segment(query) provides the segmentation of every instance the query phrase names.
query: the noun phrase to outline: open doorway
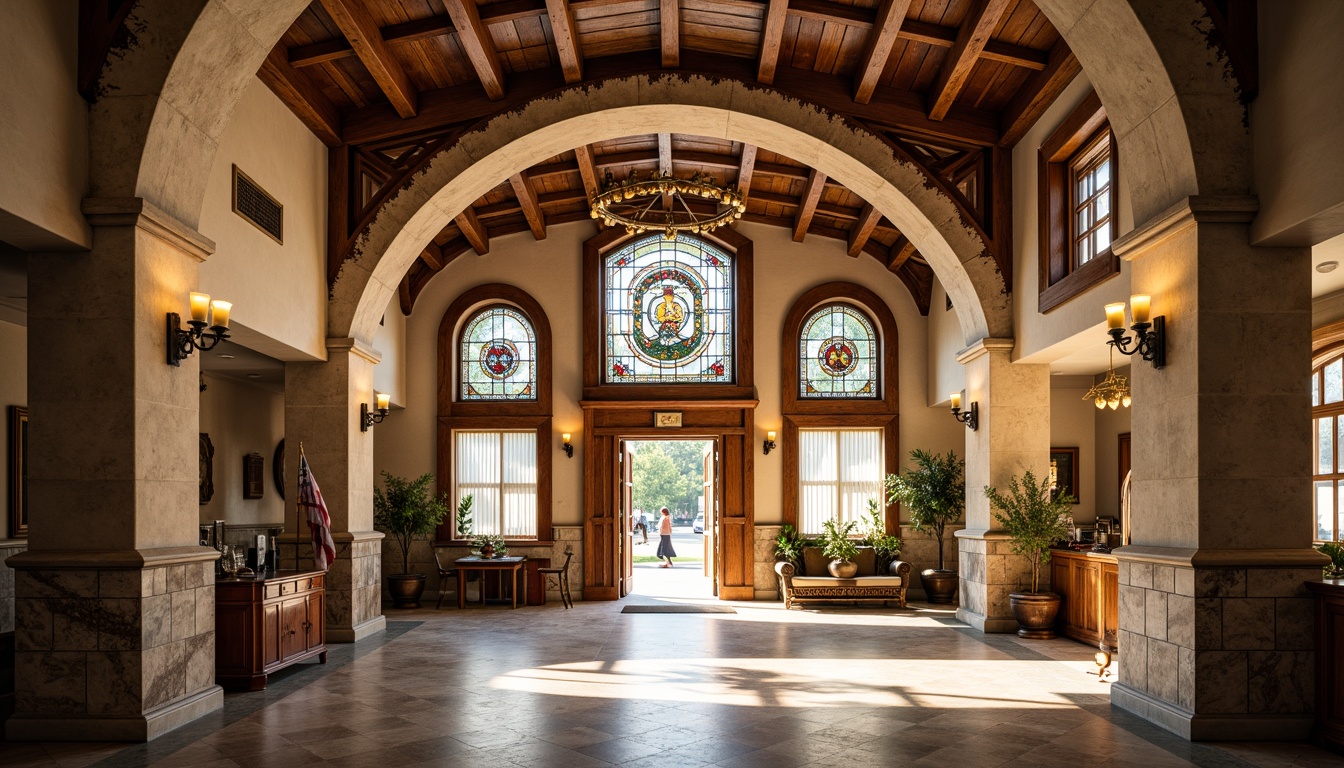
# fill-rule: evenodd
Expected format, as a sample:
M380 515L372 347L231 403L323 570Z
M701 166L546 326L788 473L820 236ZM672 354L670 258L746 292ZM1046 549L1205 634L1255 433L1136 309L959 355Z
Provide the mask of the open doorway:
M625 581L625 593L654 598L711 598L717 595L715 576L715 540L718 492L715 439L689 439L663 440L622 440L623 455L622 492ZM662 522L661 509L669 509L667 524ZM660 531L671 529L665 541ZM664 548L669 545L673 553L669 558Z

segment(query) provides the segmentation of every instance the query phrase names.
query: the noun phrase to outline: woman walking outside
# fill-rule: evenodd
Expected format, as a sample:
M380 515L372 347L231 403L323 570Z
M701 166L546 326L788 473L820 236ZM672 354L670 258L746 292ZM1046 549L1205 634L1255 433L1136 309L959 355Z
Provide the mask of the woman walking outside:
M664 507L660 510L661 516L659 526L660 542L656 553L659 558L666 558L666 563L660 564L659 568L669 568L673 566L673 559L676 555L672 543L672 522L668 508Z

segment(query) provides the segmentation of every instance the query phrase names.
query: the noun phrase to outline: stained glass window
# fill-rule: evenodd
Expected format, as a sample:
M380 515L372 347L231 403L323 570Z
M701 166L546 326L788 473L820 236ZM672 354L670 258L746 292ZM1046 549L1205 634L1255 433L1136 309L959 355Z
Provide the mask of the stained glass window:
M879 344L872 321L861 311L847 304L830 304L814 310L804 321L799 338L799 397L816 399L831 398L881 398L878 364Z
M673 241L656 235L637 240L609 255L605 262L606 355L603 382L615 384L732 383L734 379L733 336L733 269L730 255L698 239L683 236Z
M459 399L463 401L496 400L536 400L537 350L534 330L528 318L513 307L497 305L480 310L468 318L460 334L458 362Z

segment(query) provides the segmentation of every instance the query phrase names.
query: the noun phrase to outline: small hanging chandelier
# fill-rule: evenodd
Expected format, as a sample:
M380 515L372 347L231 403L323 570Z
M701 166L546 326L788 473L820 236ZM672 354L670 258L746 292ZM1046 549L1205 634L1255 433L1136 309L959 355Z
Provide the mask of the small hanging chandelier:
M1094 385L1081 399L1093 401L1099 410L1103 410L1108 406L1114 411L1122 405L1127 408L1131 406L1132 396L1126 377L1117 375L1114 370L1113 363L1114 348L1112 346L1110 369L1101 383Z
M616 181L608 170L601 193L591 202L590 218L602 220L606 226L622 226L631 234L660 230L667 239L675 239L679 232L707 233L742 217L746 207L743 196L738 190L715 186L712 177L698 172L688 179L678 179L666 173L651 173L643 179L634 171L623 181ZM696 213L686 201L693 196L713 201L714 213ZM670 198L670 209L664 210L658 205L666 196Z

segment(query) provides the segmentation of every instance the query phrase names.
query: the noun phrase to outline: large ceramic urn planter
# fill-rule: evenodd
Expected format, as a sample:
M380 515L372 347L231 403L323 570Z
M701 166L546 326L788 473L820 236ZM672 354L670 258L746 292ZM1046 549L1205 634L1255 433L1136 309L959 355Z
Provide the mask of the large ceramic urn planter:
M389 591L392 597L394 608L419 608L427 577L423 574L400 574L387 576Z
M1010 604L1014 617L1020 625L1018 636L1033 639L1051 639L1055 637L1054 626L1061 602L1059 594L1048 592L1025 593L1015 592L1010 594Z
M853 578L856 574L859 566L854 562L849 560L831 560L828 565L828 570L833 577L847 579Z
M959 581L957 572L953 570L939 569L925 569L920 575L927 602L933 604L949 604L954 602L958 591Z

